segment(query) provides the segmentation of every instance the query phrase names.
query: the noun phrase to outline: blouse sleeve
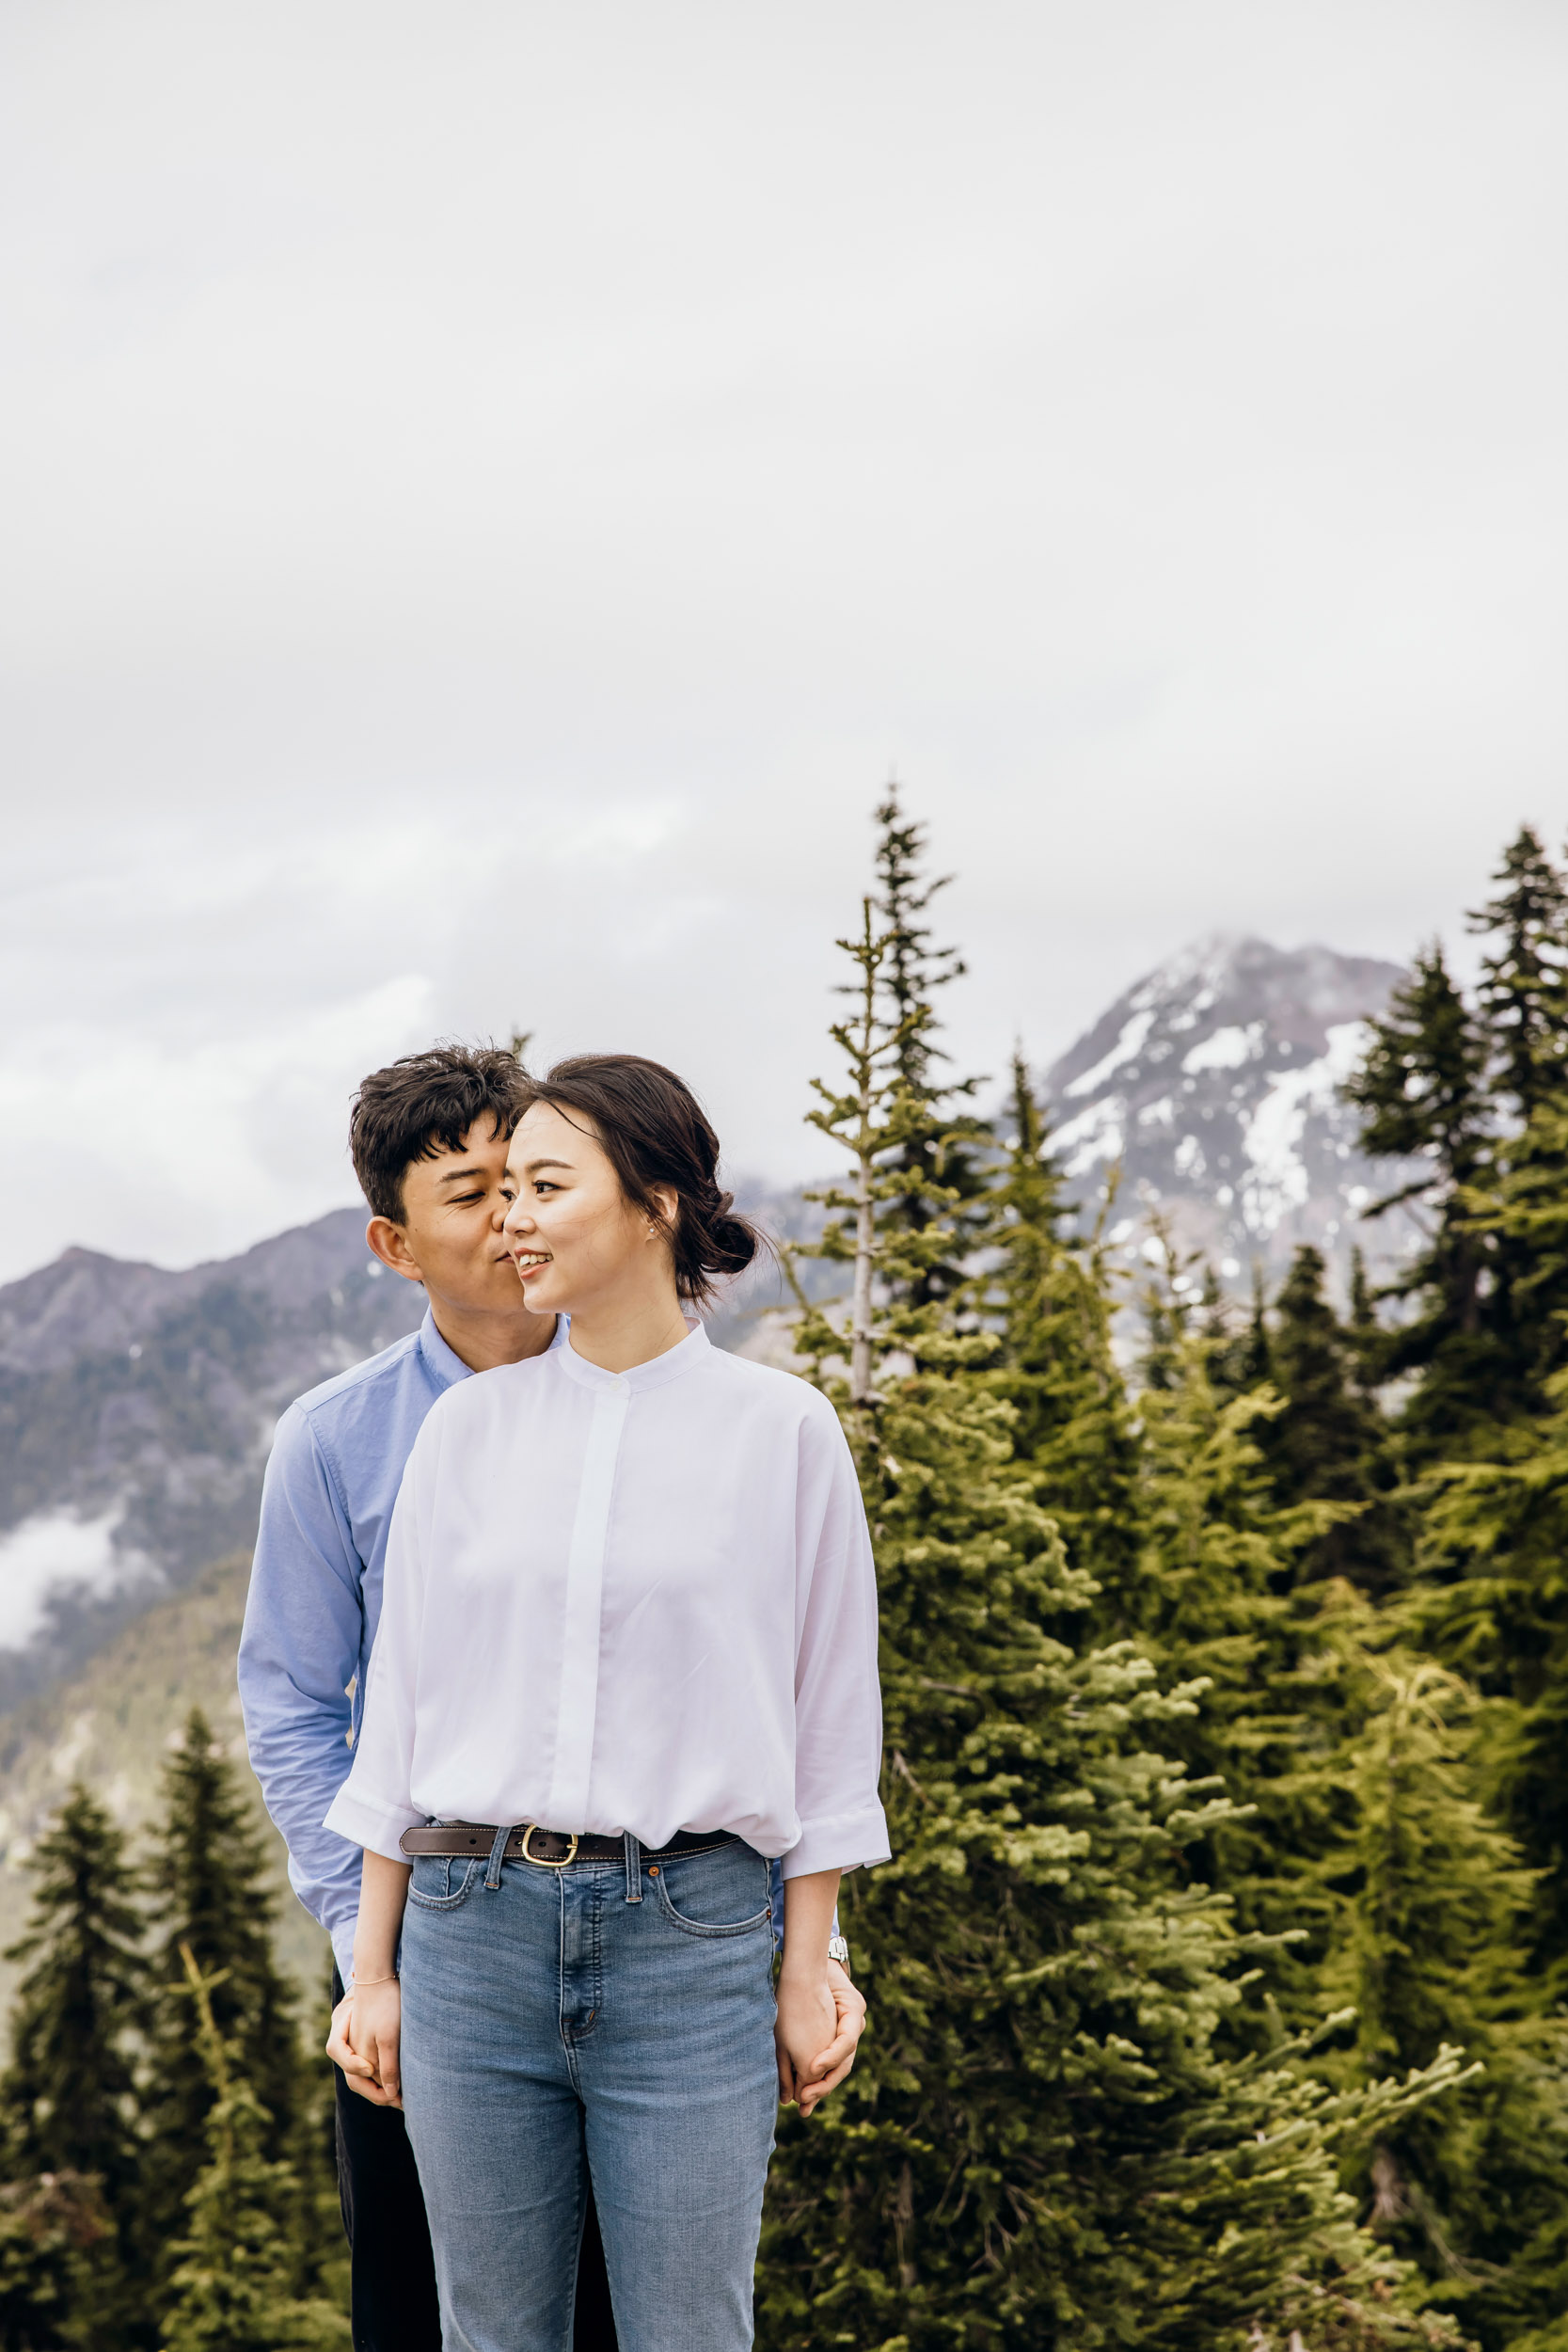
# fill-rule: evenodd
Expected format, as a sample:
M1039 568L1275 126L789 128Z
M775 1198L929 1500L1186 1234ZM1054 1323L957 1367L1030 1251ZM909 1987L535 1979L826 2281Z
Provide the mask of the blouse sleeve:
M832 1868L847 1870L891 1858L886 1821L879 1793L882 1739L878 1667L878 1597L869 1532L853 1461L835 1413L816 1398L802 1429L797 1534L796 1712L796 1804L801 1836L782 1861L784 1878Z
M403 1831L426 1820L410 1803L415 1716L416 1671L425 1592L424 1493L434 1446L429 1416L410 1454L398 1493L385 1555L382 1608L367 1675L364 1708L351 1769L325 1817L325 1826L356 1845L394 1860L404 1860L398 1842Z

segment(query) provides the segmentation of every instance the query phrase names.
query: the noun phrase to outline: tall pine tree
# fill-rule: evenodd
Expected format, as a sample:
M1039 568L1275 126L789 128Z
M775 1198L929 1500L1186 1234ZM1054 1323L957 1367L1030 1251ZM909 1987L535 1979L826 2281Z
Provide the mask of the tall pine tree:
M950 1240L945 1258L924 1257L902 1278L908 1303L919 1307L954 1295L964 1286L964 1256L986 1222L987 1167L993 1142L990 1125L970 1107L981 1081L974 1076L950 1080L940 1073L948 1057L938 1042L937 993L963 976L966 967L957 947L937 947L927 916L933 902L954 879L925 874L926 829L907 817L892 785L877 810L875 920L887 944L877 976L884 1024L905 1104L900 1137L891 1165L909 1180L896 1200L895 1219L915 1235L939 1217Z
M1299 1246L1275 1304L1272 1328L1266 1333L1267 1376L1282 1400L1283 1409L1259 1427L1259 1444L1276 1502L1283 1505L1319 1501L1343 1505L1348 1515L1338 1518L1301 1554L1296 1573L1308 1581L1344 1575L1367 1592L1386 1592L1400 1584L1407 1565L1407 1544L1392 1498L1398 1473L1386 1422L1360 1381L1356 1342L1341 1324L1327 1295L1325 1261L1315 1245Z
M275 1906L256 1826L235 1774L199 1709L193 1709L165 1772L165 1808L145 1878L152 1901L152 1982L149 2007L146 2112L150 2137L142 2185L143 2254L154 2277L167 2268L169 2246L183 2231L187 2201L204 2159L207 2120L214 2096L211 2069L192 2062L192 2007L182 1950L188 1947L210 1990L215 2030L224 2044L241 2042L249 2054L248 2080L264 2115L261 2153L277 2164L300 2154L301 2073L293 1994L273 1958ZM294 2224L297 2233L309 2226L304 2203Z
M214 1998L225 1987L202 1974L187 1941L179 1947L193 2010L194 2042L209 2096L203 2132L204 2157L188 2194L185 2231L170 2249L173 2264L165 2352L325 2352L350 2344L349 2322L341 2313L305 2293L306 2272L295 2231L301 2185L289 2166L265 2154L272 2123L247 2078L242 2051L217 2028Z
M1419 1244L1378 1295L1396 1304L1396 1319L1382 1331L1373 1376L1378 1383L1415 1376L1418 1384L1401 1422L1406 1457L1420 1461L1453 1452L1493 1422L1497 1385L1504 1368L1484 1305L1496 1283L1495 1256L1470 1217L1465 1193L1483 1180L1490 1165L1494 1118L1488 1085L1488 1045L1435 945L1417 957L1409 979L1395 993L1386 1013L1373 1024L1366 1059L1345 1088L1346 1099L1362 1113L1362 1147L1370 1155L1406 1162L1412 1172L1364 1212L1370 1218L1402 1209L1413 1223Z
M25 2254L25 2236L39 2251L31 2272L24 2261L12 2289L17 2314L38 2302L37 2323L46 2325L51 2305L64 2308L65 2341L93 2342L103 2352L134 2341L139 2303L132 2216L143 2153L131 2045L144 1982L133 1879L120 1832L97 1799L78 1785L32 1853L33 1914L27 1931L6 1955L25 1964L11 2019L12 2056L0 2087L7 2173L18 2186L9 2233L13 2256Z

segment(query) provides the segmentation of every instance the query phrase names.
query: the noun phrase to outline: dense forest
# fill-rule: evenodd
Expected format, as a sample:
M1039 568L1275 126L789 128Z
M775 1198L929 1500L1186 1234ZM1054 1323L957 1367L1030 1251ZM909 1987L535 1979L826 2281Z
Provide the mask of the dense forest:
M886 1719L885 1791L895 1858L847 1883L841 1907L873 2021L855 2074L809 2125L786 2118L769 2189L758 2290L758 2338L769 2352L1371 2352L1372 2346L1568 2352L1568 884L1532 831L1515 839L1473 919L1481 957L1473 988L1458 985L1438 947L1418 957L1349 1088L1369 1149L1409 1179L1368 1210L1414 1236L1386 1284L1358 1274L1347 1299L1304 1247L1275 1296L1240 1309L1161 1226L1157 1203L1069 1211L1022 1057L1004 1117L986 1119L990 1082L953 1071L941 1047L940 1009L960 957L939 942L922 834L891 796L880 810L873 887L846 942L838 1068L816 1086L817 1128L846 1156L814 1254L838 1264L837 1302L814 1303L823 1285L799 1278L795 1342L804 1372L835 1399L859 1464L878 1553ZM232 1770L198 1716L167 1767L167 1817L135 1861L99 1804L78 1789L40 1845L1 2109L0 2348L245 2352L347 2343L331 2168L329 2078L309 2052L272 1945L261 1861ZM1129 1208L1148 1210L1151 1247L1135 1284L1102 1234Z

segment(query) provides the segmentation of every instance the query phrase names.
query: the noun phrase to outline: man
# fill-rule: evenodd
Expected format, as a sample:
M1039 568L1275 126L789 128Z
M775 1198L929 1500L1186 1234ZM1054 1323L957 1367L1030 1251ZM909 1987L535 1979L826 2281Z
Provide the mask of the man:
M360 1851L321 1825L349 1767L379 1613L386 1541L404 1467L425 1413L454 1380L541 1353L565 1335L529 1311L500 1230L512 1196L503 1170L525 1084L513 1054L444 1045L371 1074L360 1089L350 1123L353 1164L372 1212L366 1244L391 1272L425 1287L428 1310L419 1332L302 1396L280 1421L268 1470L238 1669L250 1756L269 1809L289 1845L291 1883L331 1937L336 1966L331 2055L337 2064L337 2129L341 2197L350 2246L355 2352L439 2352L441 2337L428 2228L404 2122L341 2040L342 1984L350 1972L360 1873ZM579 2274L575 2339L579 2351L616 2344L596 2221L590 2203ZM854 2042L865 2006L836 1963L832 1971L842 2035Z

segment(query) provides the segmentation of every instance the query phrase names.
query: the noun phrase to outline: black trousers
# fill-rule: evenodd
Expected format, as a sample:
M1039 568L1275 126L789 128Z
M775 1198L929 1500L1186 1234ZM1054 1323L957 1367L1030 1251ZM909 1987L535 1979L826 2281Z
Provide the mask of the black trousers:
M341 2210L351 2250L353 2352L440 2352L441 2337L433 2254L420 2185L402 2111L373 2105L349 2089L342 2073L335 2068L337 2159ZM579 2262L574 2336L575 2352L615 2352L615 2334L601 2241L591 2188ZM341 1998L341 1985L334 1973L333 2005Z

